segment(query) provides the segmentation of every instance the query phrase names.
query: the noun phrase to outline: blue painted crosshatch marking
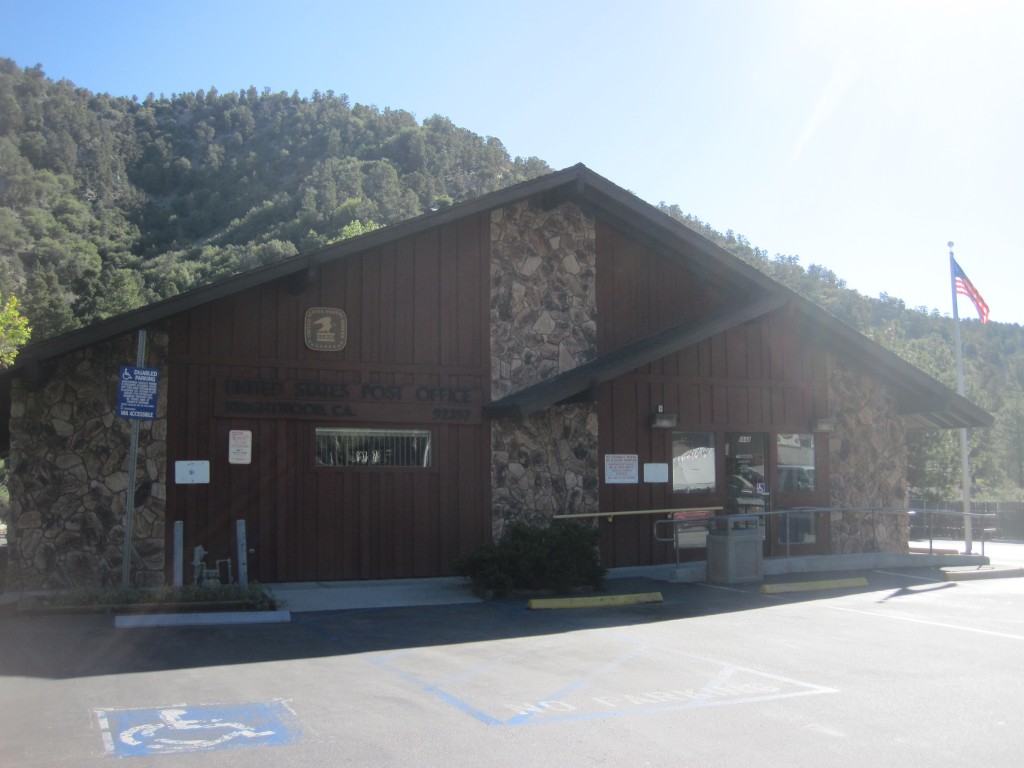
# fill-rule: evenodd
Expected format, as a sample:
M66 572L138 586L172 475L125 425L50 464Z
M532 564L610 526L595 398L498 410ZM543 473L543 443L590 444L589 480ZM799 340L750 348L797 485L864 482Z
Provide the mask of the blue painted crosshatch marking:
M625 636L606 638L591 656L591 665L570 665L574 672L563 674L558 664L525 676L518 665L540 647L548 654L558 654L558 646L548 641L505 641L501 651L494 654L467 652L465 668L433 664L434 656L429 649L408 649L372 656L371 662L445 704L490 727L513 727L596 720L737 705L837 692L833 689L679 651L657 647Z
M299 733L294 714L283 701L230 705L185 705L154 708L117 710L113 709L95 710L107 752L118 757L203 752L250 746L280 745L294 741Z

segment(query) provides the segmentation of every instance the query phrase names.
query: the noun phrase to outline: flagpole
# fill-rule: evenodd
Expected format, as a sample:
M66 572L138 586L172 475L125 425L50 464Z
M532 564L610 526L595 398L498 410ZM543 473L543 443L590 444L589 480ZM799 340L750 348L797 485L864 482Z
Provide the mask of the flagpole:
M963 427L960 431L961 463L961 479L963 510L963 521L965 545L965 554L972 554L973 544L970 493L970 481L968 435L967 429ZM957 294L955 262L952 241L948 242L949 251L953 311L956 360L957 368L957 391L960 396L965 396L965 382L962 351L962 346Z

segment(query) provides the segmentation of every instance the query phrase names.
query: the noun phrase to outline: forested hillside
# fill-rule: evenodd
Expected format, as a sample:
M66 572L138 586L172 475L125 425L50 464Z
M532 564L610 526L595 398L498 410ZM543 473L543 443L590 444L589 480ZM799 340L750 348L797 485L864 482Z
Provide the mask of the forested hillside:
M481 137L436 114L420 123L408 112L350 104L344 95L314 93L311 98L254 89L221 94L215 90L137 100L92 93L65 81L51 82L40 68L20 69L14 62L0 58L0 292L18 294L37 340L262 264L548 172L550 168L538 159L511 159L499 140Z
M421 121L408 112L349 103L346 95L316 92L310 97L252 89L221 94L215 90L138 99L91 93L66 81L52 82L40 67L24 68L0 58L0 297L17 296L37 341L229 275L549 172L549 165L536 158L511 158L499 139L480 136L437 114ZM886 295L874 300L850 290L834 272L784 255L769 256L732 232L718 233L672 204L661 208L955 388L951 320ZM979 497L1017 499L1024 484L1024 330L1018 325L962 323L969 397L998 416L996 427L972 434L972 467ZM948 497L958 477L958 450L953 433L924 433L913 438L913 482L920 494Z

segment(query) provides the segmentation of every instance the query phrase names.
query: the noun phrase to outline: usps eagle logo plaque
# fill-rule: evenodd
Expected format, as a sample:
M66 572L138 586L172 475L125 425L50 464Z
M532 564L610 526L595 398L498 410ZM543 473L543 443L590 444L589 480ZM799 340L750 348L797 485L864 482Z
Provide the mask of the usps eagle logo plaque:
M306 347L314 351L332 352L341 351L345 347L347 340L347 317L344 311L338 308L322 307L312 307L306 310L304 321L304 334Z

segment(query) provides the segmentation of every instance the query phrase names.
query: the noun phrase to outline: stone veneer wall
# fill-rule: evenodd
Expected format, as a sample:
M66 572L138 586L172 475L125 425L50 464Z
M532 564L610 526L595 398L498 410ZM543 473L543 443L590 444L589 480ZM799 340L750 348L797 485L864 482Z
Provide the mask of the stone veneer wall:
M829 412L836 418L836 427L829 440L830 503L833 508L872 508L891 509L906 508L908 454L905 428L898 412L895 397L876 381L833 359L829 367ZM837 512L832 513L832 551L838 554L858 552L906 552L908 544L908 515Z
M524 202L491 212L491 398L499 399L594 359L597 353L596 262L596 238L594 220L575 205L565 204L548 211L539 210ZM492 520L495 539L500 536L506 522L547 520L556 513L585 513L598 511L597 415L594 406L555 407L525 420L499 419L492 422Z
M537 211L524 202L492 212L490 278L492 398L498 399L595 359L597 351L596 285L596 237L593 219L572 204L564 204L550 211Z
M581 405L551 408L521 421L508 419L496 420L492 426L492 533L494 540L498 540L509 522L545 523L555 514L591 513L598 511L597 412L594 406Z
M21 377L15 377L12 389L10 480L11 500L7 589L47 589L121 584L131 422L116 415L119 366L134 363L137 340L134 335L84 349L60 358L41 389L30 388ZM147 366L162 370L156 420L140 422L133 530L132 583L137 586L155 586L164 584L165 540L167 400L166 393L167 334L148 333Z

